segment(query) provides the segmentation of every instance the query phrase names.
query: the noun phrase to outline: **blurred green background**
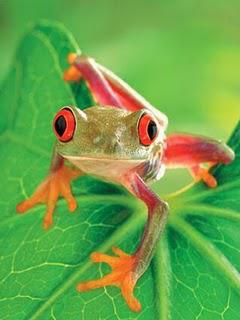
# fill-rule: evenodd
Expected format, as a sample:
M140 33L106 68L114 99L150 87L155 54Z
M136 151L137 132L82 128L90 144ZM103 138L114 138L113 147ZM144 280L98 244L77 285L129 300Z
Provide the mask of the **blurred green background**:
M139 0L125 1L97 0L47 0L30 1L24 0L0 0L0 79L3 79L10 65L18 43L24 33L31 24L43 19L48 19L62 22L73 34L83 52L92 56L118 74L137 90L154 105L167 114L169 118L169 132L180 131L202 134L222 139L227 139L239 118L240 112L240 26L239 22L240 2L236 0L227 1L217 0L208 1L178 0L151 0L147 1ZM153 187L160 192L167 192L183 185L192 180L186 171L176 171L168 173L164 179L165 183L161 182Z

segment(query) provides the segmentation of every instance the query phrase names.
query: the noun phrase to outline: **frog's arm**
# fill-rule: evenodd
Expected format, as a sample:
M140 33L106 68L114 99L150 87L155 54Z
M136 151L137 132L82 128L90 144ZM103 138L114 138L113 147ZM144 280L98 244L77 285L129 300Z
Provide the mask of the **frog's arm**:
M137 281L147 269L153 256L155 247L160 235L163 230L166 223L168 210L167 204L163 201L154 193L153 193L136 173L125 178L123 183L130 192L145 203L148 209L148 218L141 241L132 256L127 254L117 247L113 247L112 250L116 256L111 256L101 253L94 253L90 256L94 262L104 262L110 265L112 272L100 279L80 283L77 287L78 291L85 291L100 287L112 285L120 288L123 296L132 311L137 312L141 310L141 306L138 300L134 296L134 288Z
M69 69L64 72L64 79L67 81L79 81L82 77L87 82L91 91L97 102L103 105L108 105L126 109L126 110L133 111L144 109L148 110L157 115L160 122L162 121L163 126L166 127L167 123L167 117L162 113L156 109L144 98L125 82L112 72L105 67L95 62L95 60L86 56L82 55L79 56L73 53L68 55L68 59L70 65Z
M217 183L214 177L209 173L207 168L200 166L205 163L211 166L218 163L229 164L234 158L234 152L225 143L218 140L208 138L200 136L191 135L183 134L172 134L167 137L166 142L166 148L164 161L168 168L184 167L188 168L196 180L203 179L206 184L210 187L215 187Z
M60 195L64 197L68 203L69 211L73 212L76 208L76 201L72 194L70 184L72 180L84 174L77 169L74 169L67 166L64 163L65 160L57 153L54 146L54 149L50 167L49 174L37 188L31 197L18 204L16 208L18 213L24 213L36 205L42 203L46 203L46 213L45 213L43 225L45 229L49 227L52 223L52 219L53 213L55 209L58 198Z

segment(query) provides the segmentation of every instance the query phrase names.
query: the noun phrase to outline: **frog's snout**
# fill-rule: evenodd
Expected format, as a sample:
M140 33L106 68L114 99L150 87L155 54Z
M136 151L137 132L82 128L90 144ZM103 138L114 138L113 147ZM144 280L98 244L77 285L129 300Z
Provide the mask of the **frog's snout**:
M53 122L53 130L58 140L62 142L66 142L70 141L73 137L76 125L76 122L75 117L71 109L67 107L65 107L59 111L55 116Z

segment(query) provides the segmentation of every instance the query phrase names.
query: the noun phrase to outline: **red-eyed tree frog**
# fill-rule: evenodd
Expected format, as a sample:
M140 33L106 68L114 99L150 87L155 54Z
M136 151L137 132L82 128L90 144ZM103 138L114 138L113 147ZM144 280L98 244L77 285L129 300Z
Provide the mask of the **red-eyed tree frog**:
M23 213L40 203L46 203L46 212L43 225L47 230L52 224L53 214L59 195L66 199L70 211L74 211L77 205L70 186L72 180L85 174L90 174L121 185L146 204L148 211L148 218L142 238L134 253L129 254L116 247L111 248L115 255L111 256L103 253L92 253L91 257L94 262L105 262L111 266L112 272L100 279L83 282L77 285L77 291L84 291L105 286L113 285L119 287L126 302L131 310L137 312L141 311L141 304L134 295L134 288L138 280L147 269L154 254L154 250L166 223L168 214L168 205L148 187L150 183L161 178L164 174L165 168L176 167L188 167L195 180L203 180L206 185L213 188L217 186L217 181L203 164L210 166L218 163L229 164L234 158L234 152L223 142L196 135L180 134L164 135L168 122L167 116L156 109L128 85L113 73L90 58L82 55L70 54L68 58L70 66L63 76L66 81L76 81L85 80L97 104L84 110L79 109L73 106L66 106L60 109L53 121L53 130L56 136L56 140L49 174L37 188L32 196L17 205L17 212ZM66 165L70 162L73 166Z

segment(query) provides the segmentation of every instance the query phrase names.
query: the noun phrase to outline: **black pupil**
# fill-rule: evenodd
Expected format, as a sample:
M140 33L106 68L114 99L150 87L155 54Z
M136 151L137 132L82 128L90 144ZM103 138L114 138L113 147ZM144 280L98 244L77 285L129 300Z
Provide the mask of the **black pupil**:
M59 136L62 136L64 133L66 129L66 124L67 126L64 116L60 115L62 116L58 117L55 123L55 129Z
M155 122L151 120L148 125L147 131L148 133L149 138L152 140L154 139L157 133L157 127Z

